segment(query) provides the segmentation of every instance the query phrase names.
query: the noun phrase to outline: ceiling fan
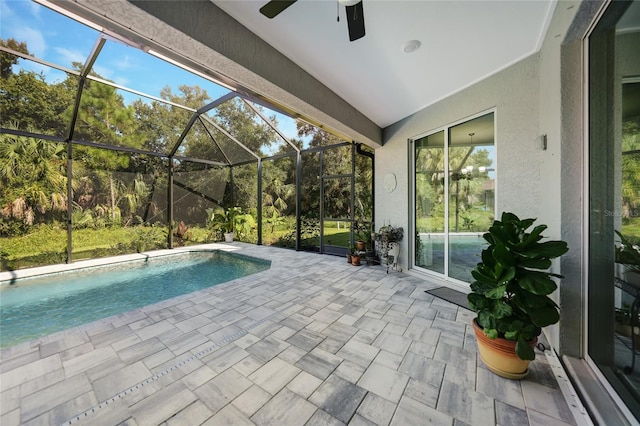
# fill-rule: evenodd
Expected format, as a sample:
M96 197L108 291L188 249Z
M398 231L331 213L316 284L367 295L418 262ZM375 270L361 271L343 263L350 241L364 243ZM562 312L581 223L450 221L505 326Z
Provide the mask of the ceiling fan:
M338 0L339 4L345 5L350 42L362 38L365 34L363 7L362 0ZM298 0L271 0L260 8L259 11L268 18L273 18L282 12Z

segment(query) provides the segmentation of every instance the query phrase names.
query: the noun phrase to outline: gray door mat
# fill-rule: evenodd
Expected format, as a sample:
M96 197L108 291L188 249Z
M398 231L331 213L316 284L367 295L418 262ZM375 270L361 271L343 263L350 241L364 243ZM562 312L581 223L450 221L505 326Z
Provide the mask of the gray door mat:
M469 309L467 298L467 294L447 287L438 287L433 289L427 290L425 292L432 295L462 307Z

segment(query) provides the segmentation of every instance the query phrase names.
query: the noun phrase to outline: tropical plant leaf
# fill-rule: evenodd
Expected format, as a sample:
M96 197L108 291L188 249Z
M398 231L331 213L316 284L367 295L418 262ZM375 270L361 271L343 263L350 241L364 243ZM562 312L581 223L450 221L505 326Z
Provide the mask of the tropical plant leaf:
M518 357L523 360L534 360L535 356L535 353L533 349L521 334L517 341L515 350Z
M539 295L547 295L555 291L557 287L556 283L552 280L546 272L538 271L521 270L521 273L518 278L518 282L521 288L532 293Z
M539 327L545 327L549 325L557 323L560 319L558 310L555 306L547 305L547 306L530 310L528 313L533 324Z
M519 265L520 267L538 269L544 270L550 268L552 264L551 260L547 258L540 258L542 259L534 258L528 258L526 259L520 260Z
M547 257L551 259L558 257L564 254L568 251L568 247L566 242L562 241L546 241L548 242L540 243L526 250L522 251L522 254L530 258Z

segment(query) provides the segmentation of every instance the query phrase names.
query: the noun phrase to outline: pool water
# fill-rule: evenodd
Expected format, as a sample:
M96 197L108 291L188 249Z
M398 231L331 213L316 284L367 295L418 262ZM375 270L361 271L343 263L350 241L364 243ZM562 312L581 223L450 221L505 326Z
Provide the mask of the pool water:
M271 262L258 259L230 254L225 252L214 251L210 252L194 252L148 258L147 260L125 262L108 266L86 268L73 271L17 280L14 284L0 284L0 347L7 347L72 327L121 313L268 269Z

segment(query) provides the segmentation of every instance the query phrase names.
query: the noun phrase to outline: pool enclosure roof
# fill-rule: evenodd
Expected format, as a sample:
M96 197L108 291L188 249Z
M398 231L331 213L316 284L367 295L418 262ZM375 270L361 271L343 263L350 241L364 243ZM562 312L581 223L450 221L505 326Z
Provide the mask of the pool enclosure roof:
M98 28L102 33L155 55L183 65L225 84L250 102L274 105L274 110L319 126L347 140L360 142L375 148L384 144L383 130L392 124L539 51L556 7L575 7L554 1L452 1L448 2L363 0L366 36L353 42L348 39L343 5L338 1L300 0L273 19L267 18L258 11L268 0L224 1L150 1L120 0L107 2L83 0L75 1L35 0ZM410 40L418 40L420 48L405 54L404 49Z
M30 136L61 142L70 141L78 144L222 166L233 166L255 162L261 159L290 155L309 147L309 137L298 137L297 118L260 98L249 93L239 91L208 75L180 64L152 49L141 49L138 45L91 22L75 20L33 2L19 16L16 9L13 22L3 22L2 39L28 43L25 50L17 46L0 47L14 63L11 73L34 72L49 85L63 84L68 87L77 87L75 98L67 108L66 123L53 125L45 130L34 131L27 123L2 123L2 133ZM117 114L108 101L96 102L90 98L100 94L113 94L118 102L131 109L135 105L135 120L144 121L143 113L160 115L168 125L156 133L157 139L142 141L134 131L130 133L113 117L108 125L115 131L110 136L102 138L99 129L87 129L97 125L91 118L100 117L106 122ZM35 99L20 99L24 94L14 93L7 87L8 97L18 102L32 103ZM38 38L23 29L26 24L33 31L49 37L39 46ZM241 132L243 124L263 129L261 133ZM237 120L248 120L252 123L233 123L233 110L244 112ZM26 2L9 4L4 7L25 6ZM30 12L39 19L29 18ZM44 118L36 117L41 124Z

